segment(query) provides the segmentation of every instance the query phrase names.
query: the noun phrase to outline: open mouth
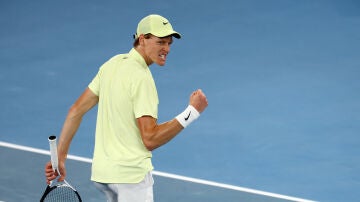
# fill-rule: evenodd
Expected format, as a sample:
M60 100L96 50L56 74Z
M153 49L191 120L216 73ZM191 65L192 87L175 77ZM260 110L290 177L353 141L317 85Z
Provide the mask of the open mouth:
M160 58L164 60L166 60L166 54L163 54L159 55Z

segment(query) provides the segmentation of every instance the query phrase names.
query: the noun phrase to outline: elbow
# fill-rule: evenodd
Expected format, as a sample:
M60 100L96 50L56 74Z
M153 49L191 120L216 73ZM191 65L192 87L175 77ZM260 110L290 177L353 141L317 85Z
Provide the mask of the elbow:
M83 114L80 109L77 105L72 105L69 110L68 113L68 118L72 119L81 118L82 118Z
M149 151L152 151L156 149L157 147L154 143L148 142L144 142L144 144L145 148Z
M148 151L152 151L159 147L160 146L155 143L157 142L155 142L150 139L144 139L143 137L143 143L145 147Z

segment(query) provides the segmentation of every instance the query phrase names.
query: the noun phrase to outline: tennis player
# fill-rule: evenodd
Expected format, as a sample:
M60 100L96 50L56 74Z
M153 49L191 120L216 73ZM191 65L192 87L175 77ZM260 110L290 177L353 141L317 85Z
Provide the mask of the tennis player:
M153 202L153 178L151 173L153 166L151 161L152 155L151 151L167 143L192 122L198 118L208 105L206 95L199 89L190 94L188 107L173 119L161 124L157 123L159 102L157 91L149 66L154 63L160 66L164 66L174 38L180 39L181 35L175 31L167 19L158 15L148 15L139 22L135 35L133 47L129 53L116 55L101 66L97 74L88 87L77 100L70 109L63 126L58 145L60 181L65 179L66 175L65 163L70 144L81 122L83 115L98 103L98 109L95 142L91 179L99 189L105 193L108 201L141 202ZM49 161L45 168L47 183L55 179L57 174L53 170Z

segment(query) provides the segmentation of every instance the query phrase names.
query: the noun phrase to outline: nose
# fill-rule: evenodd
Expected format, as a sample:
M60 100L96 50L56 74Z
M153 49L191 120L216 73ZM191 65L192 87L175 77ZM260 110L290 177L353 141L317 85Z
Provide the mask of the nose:
M170 44L166 43L168 44L165 44L163 48L165 52L166 51L168 54L170 51Z

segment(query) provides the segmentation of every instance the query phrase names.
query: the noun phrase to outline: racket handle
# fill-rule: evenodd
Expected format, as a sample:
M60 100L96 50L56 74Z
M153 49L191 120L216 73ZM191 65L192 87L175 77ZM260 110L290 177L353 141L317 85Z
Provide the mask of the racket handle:
M58 160L57 147L56 136L54 135L51 136L50 135L48 139L50 147L51 161L52 166L54 171L58 169Z

